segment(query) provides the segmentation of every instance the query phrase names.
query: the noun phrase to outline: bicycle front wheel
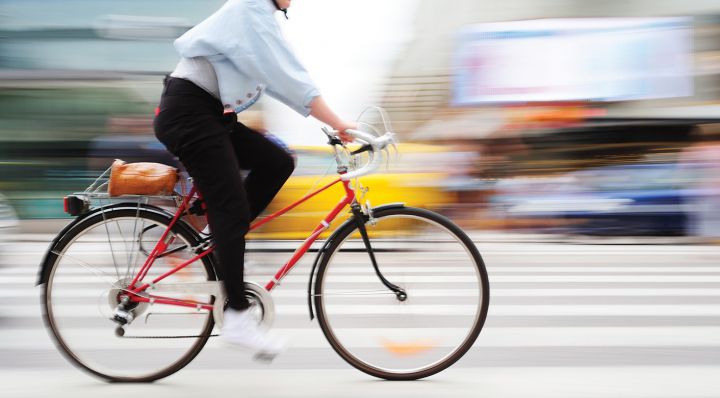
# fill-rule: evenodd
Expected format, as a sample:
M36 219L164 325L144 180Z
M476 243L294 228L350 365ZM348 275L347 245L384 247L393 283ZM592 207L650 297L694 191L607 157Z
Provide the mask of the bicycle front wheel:
M320 262L314 293L314 300L319 323L330 344L340 356L357 369L377 377L392 380L411 380L426 377L446 369L466 353L479 335L487 315L489 300L489 282L482 259L476 247L466 234L447 218L427 210L403 207L378 210L372 221L365 224L368 233L373 256L369 253L356 225L348 224L337 235Z
M170 375L183 367L195 357L207 341L215 324L210 311L159 304L133 303L128 307L135 319L121 329L112 318L124 292L171 221L171 217L161 211L131 206L110 208L87 216L78 222L49 250L45 266L49 271L43 297L44 314L46 323L59 348L71 362L93 374L110 381L133 382L148 382ZM169 243L166 251L158 256L143 282L148 282L195 257L194 248L199 242L199 236L183 223L176 223L165 241ZM205 256L157 283L158 287L183 284L203 283L217 280L210 257ZM187 302L212 303L214 298L207 294L170 292L158 295Z

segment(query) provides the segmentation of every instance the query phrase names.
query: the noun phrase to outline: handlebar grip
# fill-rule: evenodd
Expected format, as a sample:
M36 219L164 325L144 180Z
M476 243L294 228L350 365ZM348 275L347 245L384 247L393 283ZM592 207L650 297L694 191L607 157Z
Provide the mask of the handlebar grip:
M378 142L378 139L372 135L361 131L351 129L347 129L345 132L349 135L357 140L359 140L376 147Z
M368 174L372 172L378 168L381 162L381 156L377 155L375 151L368 151L370 159L368 163L364 166L359 169L346 173L341 175L341 180L346 181Z
M342 175L340 179L347 181L372 172L378 168L383 157L378 153L387 146L395 142L394 133L388 132L379 137L361 131L348 129L344 132L358 141L365 143L360 149L353 152L355 154L367 151L370 158L367 164L359 169ZM331 135L331 131L322 130L332 139ZM337 133L333 131L332 133Z

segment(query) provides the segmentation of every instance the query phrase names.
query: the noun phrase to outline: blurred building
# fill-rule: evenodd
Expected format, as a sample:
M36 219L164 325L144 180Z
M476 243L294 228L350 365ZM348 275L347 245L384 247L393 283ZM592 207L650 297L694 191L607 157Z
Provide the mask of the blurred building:
M589 191L611 185L615 198L591 198L592 209L600 201L635 201L653 191L653 197L638 208L625 209L627 214L670 204L667 233L678 234L683 179L674 177L674 165L683 161L681 155L698 140L698 130L709 131L712 140L720 131L720 66L720 3L716 0L606 0L516 0L505 2L466 0L416 0L414 34L404 49L399 52L382 89L382 105L387 109L402 141L441 142L451 148L439 163L447 177L434 188L458 198L458 203L443 210L471 222L494 219L487 211L504 189L505 207L538 209L535 201L515 203L515 199L539 193L537 187L567 186L566 182L594 175ZM152 133L152 114L160 92L162 76L178 62L171 41L220 6L225 0L200 1L194 0L1 0L0 9L0 191L21 217L62 217L59 196L82 189L114 159L172 161ZM606 64L630 74L628 84L598 85L593 63L577 66L568 77L570 91L585 93L531 98L509 86L503 96L473 98L458 66L462 46L490 37L525 38L532 31L545 44L515 55L510 46L496 45L506 63L527 70L553 60L561 66L583 58L572 52L546 51L544 45L554 46L553 37L581 35L583 31L608 31L598 36L605 49L595 53ZM667 63L622 46L624 33L634 40L643 37L656 54L669 54ZM369 41L355 57L370 59L377 49ZM629 185L649 187L643 192L624 192ZM635 231L656 228L642 219ZM620 185L604 184L620 175L627 177ZM649 184L636 184L650 174L659 180ZM578 49L586 57L593 54L593 46ZM257 113L242 113L245 118L263 120ZM555 88L565 76L555 70ZM669 34L670 41L657 41L657 35ZM666 63L671 77L662 81ZM550 178L547 184L536 184L539 178ZM372 40L385 40L386 32ZM654 167L635 167L640 162ZM263 103L253 111L263 112ZM551 216L564 217L564 211Z
M152 115L164 76L178 60L171 44L173 40L219 6L224 1L164 0L153 1L135 0L116 1L104 0L3 0L0 5L0 182L0 191L6 195L20 217L57 217L63 214L58 198L75 190L81 190L116 157L128 159L167 159L167 154L152 134Z
M720 114L717 102L720 98L720 3L710 0L693 0L681 2L670 0L647 1L643 0L618 0L598 1L576 0L517 0L506 2L459 0L449 3L436 0L420 0L416 16L414 38L403 52L399 54L387 86L383 104L390 112L398 129L421 138L432 138L446 134L480 138L495 130L505 118L503 113L492 107L477 109L461 109L449 107L452 95L453 60L457 44L457 34L465 27L478 23L555 18L636 17L661 16L685 16L693 18L693 34L692 38L695 92L693 97L675 101L642 101L605 105L610 116L652 116L705 117ZM455 127L472 126L473 131L454 132L439 125L434 135L418 128L439 117L450 123L456 114L469 114L468 121Z
M692 203L682 185L690 181L676 176L674 170L684 150L697 140L697 132L720 123L720 3L716 1L630 0L589 1L585 0L518 0L506 2L459 0L451 3L434 0L419 0L413 39L397 57L382 100L402 138L454 144L464 152L475 152L472 163L464 166L467 173L458 204L468 225L509 227L526 225L550 227L567 226L568 213L576 225L583 216L594 221L570 230L586 232L592 230L615 234L658 233L676 234L685 229L683 201ZM683 18L688 21L687 61L687 92L678 89L675 95L603 99L591 94L587 100L565 101L527 101L465 104L457 104L458 72L456 63L462 31L474 26L513 25L513 21L554 20L563 29L562 20L574 23L580 18L601 19L612 25L640 17L648 19ZM508 213L506 209L526 207L523 201L542 201L553 196L554 208L566 208L567 212L544 213L542 222L528 218L529 212ZM567 195L552 196L559 190L587 190L587 211L574 212ZM596 212L599 202L604 206L613 202L643 204L624 208L618 213ZM643 54L618 52L618 57L605 62L649 62ZM602 176L583 187L573 182L585 175ZM493 202L509 199L513 206L493 210ZM507 28L506 35L520 37L521 32ZM605 184L603 179L622 180L622 184ZM667 63L661 59L653 67ZM529 58L518 62L534 62ZM666 44L656 41L656 47Z

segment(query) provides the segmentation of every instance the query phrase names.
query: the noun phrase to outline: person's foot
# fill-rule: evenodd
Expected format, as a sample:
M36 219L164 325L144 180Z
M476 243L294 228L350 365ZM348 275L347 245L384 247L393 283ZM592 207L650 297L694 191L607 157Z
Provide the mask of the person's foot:
M223 341L235 347L245 349L253 352L255 359L271 361L284 350L284 341L271 335L258 323L249 310L240 311L229 308L224 311L223 320L223 326L221 332L221 337Z

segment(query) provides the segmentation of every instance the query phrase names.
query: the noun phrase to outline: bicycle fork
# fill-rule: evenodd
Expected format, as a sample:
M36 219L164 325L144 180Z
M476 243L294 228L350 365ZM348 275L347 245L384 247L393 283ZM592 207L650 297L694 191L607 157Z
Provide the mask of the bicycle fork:
M357 202L351 205L352 212L355 216L356 224L361 235L364 244L376 274L382 283L384 285L396 295L397 299L401 302L407 300L407 294L405 290L387 280L381 272L374 254L365 225L365 223L367 216L362 212L362 208Z

